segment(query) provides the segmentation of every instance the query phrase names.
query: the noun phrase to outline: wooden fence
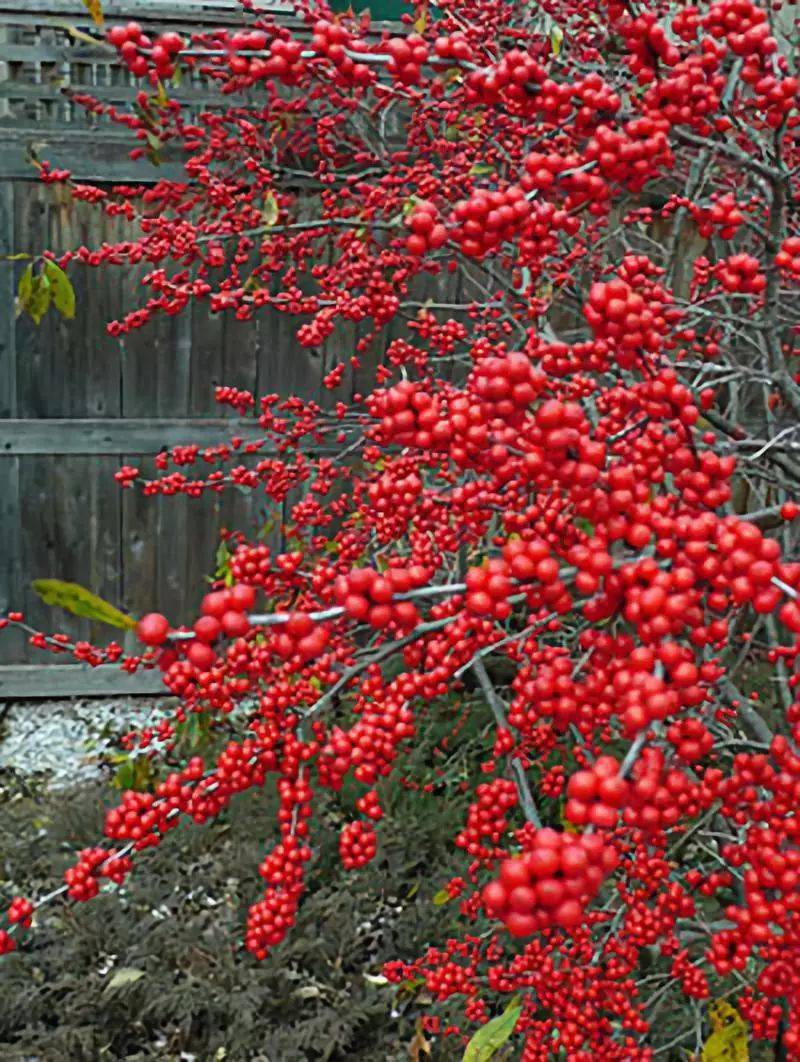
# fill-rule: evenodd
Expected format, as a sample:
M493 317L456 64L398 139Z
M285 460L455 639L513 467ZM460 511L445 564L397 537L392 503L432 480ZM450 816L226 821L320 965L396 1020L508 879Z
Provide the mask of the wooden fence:
M277 516L264 496L229 493L221 497L150 499L119 489L112 476L121 463L137 464L166 445L192 441L212 443L235 433L235 423L222 420L213 397L214 383L333 402L359 386L351 376L333 396L320 385L334 358L348 357L357 336L337 334L337 351L308 352L293 339L297 321L273 312L247 324L200 307L178 318L164 317L121 341L106 335L105 322L138 304L138 278L129 271L75 269L76 318L68 323L52 311L37 328L25 315L15 319L14 300L21 265L0 261L0 609L21 607L35 626L63 629L75 637L108 637L108 631L43 606L29 587L34 578L55 577L80 582L135 615L156 608L179 620L192 614L204 589L202 573L210 571L221 526L247 527ZM82 0L0 0L0 255L93 245L120 237L120 223L83 204L74 204L65 190L41 185L26 158L31 151L73 171L76 178L137 182L166 173L126 160L130 142L64 99L64 86L84 86L120 105L135 92L126 74L68 31L69 25L87 31L92 27ZM18 631L0 635L0 697L158 691L160 683L154 675L127 678L116 669L89 670L31 649ZM193 0L103 0L107 17L178 28L235 20L240 9L235 0L204 3ZM204 86L188 83L179 90L193 102L205 103Z

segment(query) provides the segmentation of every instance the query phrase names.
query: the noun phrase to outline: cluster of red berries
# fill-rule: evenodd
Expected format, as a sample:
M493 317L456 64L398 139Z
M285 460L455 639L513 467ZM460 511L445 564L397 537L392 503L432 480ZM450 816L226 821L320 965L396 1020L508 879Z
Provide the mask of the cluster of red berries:
M653 11L644 11L635 18L624 21L621 28L629 54L628 65L641 85L653 80L657 76L659 66L674 67L680 60L680 52L670 41L664 28L658 21L658 15Z
M713 267L712 272L725 290L733 294L761 294L766 287L767 279L761 270L761 263L759 259L745 252L741 252L730 256L720 261Z
M367 64L359 62L347 53L361 50L361 42L353 39L351 34L340 21L320 19L314 23L311 47L318 55L326 57L336 68L338 76L343 83L366 85L374 81L375 76Z
M713 748L713 736L701 719L693 717L687 717L676 721L667 728L666 737L675 748L677 756L686 763L693 763L705 757Z
M408 215L405 222L410 231L409 235L406 240L406 247L410 254L420 256L431 250L435 250L441 247L447 242L448 236L447 229L440 219L437 208L428 201L418 201Z
M770 55L776 51L777 43L771 35L767 11L748 0L720 0L711 6L702 20L703 28L715 39L724 39L735 54L741 57Z
M478 257L512 239L525 225L531 215L531 206L522 187L514 184L503 190L476 189L468 199L460 201L455 205L452 217L451 236L460 246L463 253L471 257Z
M523 471L530 480L543 488L555 481L574 492L577 500L583 492L597 481L606 459L606 445L594 436L591 424L580 404L576 402L565 402L558 399L547 399L536 409L534 428L527 433L530 446L523 459Z
M258 960L263 960L272 948L282 941L295 922L297 909L304 889L303 877L305 864L311 857L311 850L290 835L280 841L259 868L259 873L270 883L264 894L263 899L249 908L245 938L245 946Z
M681 770L666 767L664 752L659 748L646 745L634 766L623 815L624 824L647 833L668 829L699 810L699 796L697 786L693 785Z
M421 566L414 565L409 567L388 567L383 574L372 568L354 568L347 575L338 577L334 585L335 599L350 618L368 623L376 629L383 629L393 623L401 629L412 629L419 621L419 614L413 602L406 600L396 600L397 595L405 594L414 589L424 586L429 579L430 572Z
M284 660L296 659L305 662L322 655L330 639L330 628L324 624L315 622L307 612L294 612L289 615L287 622L279 627L272 639L271 645L275 653Z
M546 71L530 54L513 47L495 64L470 72L467 81L468 94L477 101L486 104L496 103L502 99L524 106L526 111L532 106L537 95L537 87L546 80Z
M472 58L473 50L465 35L458 30L449 35L437 37L434 43L434 51L437 59L454 64L465 62Z
M605 125L599 126L586 146L585 159L596 163L599 173L607 180L613 180L628 186L634 191L639 190L650 177L654 166L666 166L671 156L668 137L669 123L666 119L658 124L651 118L638 118L628 122L620 131Z
M488 415L492 418L498 418L513 426L546 386L546 376L533 364L528 356L520 352L510 352L502 356L492 356L481 359L471 374L469 385L486 405Z
M570 167L572 160L578 166L578 159L571 160L555 152L551 152L547 154L540 152L531 152L525 156L523 163L524 172L520 179L520 186L524 192L529 193L536 191L547 192L552 189L559 176Z
M420 83L421 77L421 68L428 58L428 46L422 37L417 34L412 34L406 37L392 37L386 43L385 50L389 58L387 65L389 71L402 85L416 85Z
M606 282L596 282L591 286L588 301L584 307L584 316L597 337L612 341L626 352L642 350L656 353L660 348L664 329L659 306L648 302L643 294L633 289L631 285L618 277Z
M727 193L718 197L711 207L701 207L694 204L690 205L692 216L697 225L699 234L705 238L709 238L716 233L723 239L728 240L734 237L745 220L744 216L733 194Z
M527 937L541 930L558 927L568 929L578 926L583 920L586 907L596 895L605 877L615 869L619 858L617 852L597 834L574 835L553 830L545 827L534 832L522 856L502 861L498 878L484 887L481 898L488 915L501 919L512 936Z
M399 539L408 525L416 503L423 490L423 481L414 469L406 475L401 473L399 468L392 468L370 484L367 492L369 503L365 508L365 518L370 521L380 542L387 543Z
M564 814L569 821L580 826L591 825L607 829L615 826L628 794L628 783L619 773L620 764L613 756L605 755L597 758L592 765L571 775L567 784Z
M477 859L490 860L502 854L501 845L508 829L507 813L519 803L515 785L510 779L496 778L489 782L480 783L476 789L476 800L469 805L466 825L456 838L456 845L466 850L470 856Z
M131 22L124 26L120 25L112 27L107 34L108 42L118 49L121 58L131 72L138 77L142 77L152 68L161 80L167 80L175 74L177 57L186 46L184 39L177 33L170 31L152 39L145 34L141 26L135 22Z
M800 236L790 236L783 240L779 250L775 257L775 261L779 268L786 271L795 278L800 279Z
M251 586L240 582L228 589L215 591L205 595L201 604L201 615L192 628L195 638L189 642L185 656L194 666L203 671L208 670L217 658L211 646L223 635L233 639L249 633L250 625L247 613L255 604L256 590ZM136 635L142 643L153 648L163 646L169 638L171 630L170 623L162 613L149 613L140 619L136 626ZM175 648L164 654L163 665L167 666L177 659Z
M34 908L33 904L27 899L23 897L14 897L9 905L7 913L7 919L10 924L18 924L25 928L30 926Z
M404 445L412 444L421 448L428 448L436 444L442 436L450 437L441 418L440 405L422 385L408 380L403 380L387 390L373 392L368 402L370 413L380 419L380 434L382 439Z
M465 602L468 611L478 616L489 616L502 621L511 614L511 605L508 600L512 593L513 585L509 575L509 565L502 557L489 558L481 567L470 568L466 575L466 584L467 590Z
M130 858L126 856L119 857L102 848L97 847L81 850L77 863L65 870L64 877L70 898L78 902L88 901L98 894L100 879L104 878L120 885L133 868Z
M701 135L709 135L714 130L720 132L731 123L729 118L720 116L720 103L727 80L720 67L725 48L705 37L702 55L692 54L677 64L669 75L654 81L644 96L648 108L658 112L671 126L687 125Z
M375 857L377 850L377 839L375 831L371 824L357 820L344 826L341 832L339 840L339 853L342 864L347 870L358 869L368 864Z

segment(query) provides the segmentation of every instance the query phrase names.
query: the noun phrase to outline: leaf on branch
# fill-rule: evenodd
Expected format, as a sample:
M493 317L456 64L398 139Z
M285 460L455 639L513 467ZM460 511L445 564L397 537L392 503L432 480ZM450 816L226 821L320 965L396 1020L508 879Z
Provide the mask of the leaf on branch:
M24 271L20 277L18 285L17 298L17 315L19 316L23 311L27 311L33 289L33 268L30 264Z
M550 36L551 49L554 57L558 57L561 52L564 39L564 32L556 23L551 27Z
M46 274L41 274L37 276L32 276L31 289L26 302L22 308L26 311L34 323L38 326L50 307L52 296L50 281Z
M135 968L123 967L116 971L106 986L105 991L109 992L114 991L134 983L146 976L145 971Z
M265 227L270 228L275 225L279 217L279 206L275 195L271 190L265 195L262 216Z
M463 1058L463 1062L488 1062L494 1055L510 1038L515 1028L522 1011L522 1006L516 999L511 1001L503 1013L494 1018L476 1032L467 1045Z
M134 629L136 620L122 612L96 595L78 584L54 579L38 579L33 582L32 586L37 595L48 605L59 607L75 615L122 629Z
M156 166L161 166L161 150L163 146L161 139L154 133L148 130L146 134L147 146L147 155L151 163Z
M74 319L76 303L74 288L68 276L54 261L46 260L44 268L45 274L49 281L52 303L62 316L69 320Z
M441 906L451 901L450 893L445 889L441 889L433 896L433 904L436 906Z

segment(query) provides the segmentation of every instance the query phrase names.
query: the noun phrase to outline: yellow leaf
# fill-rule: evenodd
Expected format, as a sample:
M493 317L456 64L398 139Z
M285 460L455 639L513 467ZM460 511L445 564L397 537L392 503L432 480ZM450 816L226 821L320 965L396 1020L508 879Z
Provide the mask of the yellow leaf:
M709 1004L709 1019L712 1029L712 1033L705 1042L701 1055L701 1062L748 1062L749 1056L747 1026L736 1008L722 999Z
M433 896L433 904L436 906L441 906L451 901L450 893L445 889L441 889Z
M89 13L93 21L98 27L102 27L104 24L104 17L101 0L83 0L84 5Z
M564 34L562 29L556 24L554 24L550 33L550 39L552 52L555 57L558 57L562 49Z
M415 33L422 34L427 27L428 21L428 5L427 1L421 5L420 13L413 25Z
M78 584L54 579L40 579L33 582L32 587L37 594L46 604L62 608L75 615L123 629L133 629L137 621Z
M274 193L270 189L264 197L263 216L264 225L268 228L274 226L278 219L279 215L279 208L277 200Z

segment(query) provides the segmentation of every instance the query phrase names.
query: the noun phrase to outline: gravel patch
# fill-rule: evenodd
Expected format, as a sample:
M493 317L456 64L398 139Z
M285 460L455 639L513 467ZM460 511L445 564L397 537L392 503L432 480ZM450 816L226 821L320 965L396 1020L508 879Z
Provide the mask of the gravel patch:
M6 770L25 777L37 776L46 782L50 790L60 790L98 777L111 754L118 751L118 741L121 735L153 723L165 715L165 698L134 697L114 699L82 699L17 701L2 706L0 728L0 771Z

